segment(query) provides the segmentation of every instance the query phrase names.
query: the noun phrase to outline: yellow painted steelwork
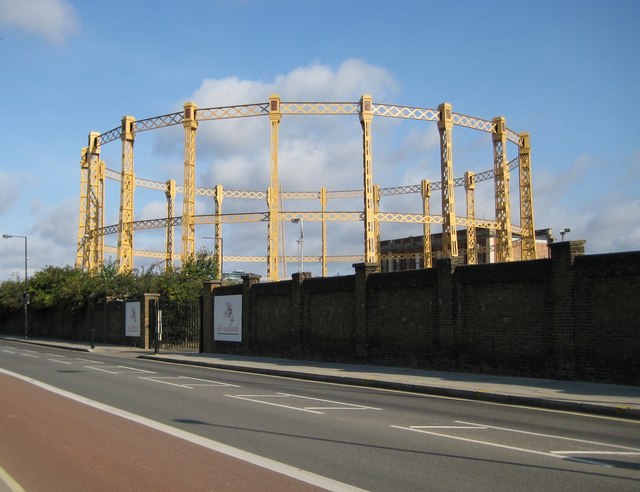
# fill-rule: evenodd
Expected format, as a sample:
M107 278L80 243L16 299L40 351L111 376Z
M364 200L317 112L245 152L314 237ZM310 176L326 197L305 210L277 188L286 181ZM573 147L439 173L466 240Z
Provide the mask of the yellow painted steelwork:
M432 268L432 255L431 226L427 219L430 215L430 182L424 178L421 183L421 191L423 207L423 215L425 219L423 226L423 268Z
M452 138L451 131L453 126L451 105L447 103L443 103L438 108L440 112L440 118L438 125L440 136L442 208L442 214L444 221L442 232L442 249L444 257L458 257L458 249L455 210L455 200L453 171Z
M167 204L166 244L165 263L165 270L168 271L172 269L174 264L174 229L173 224L176 187L175 180L168 180L166 183L166 189L165 193Z
M375 207L373 177L373 167L371 125L373 117L373 104L371 95L363 95L360 104L360 118L363 134L363 177L364 191L363 195L364 201L364 251L365 263L375 264L379 263L377 256Z
M87 147L83 147L81 151L80 168L80 196L79 221L77 239L77 248L75 264L76 268L86 268L85 262L87 242L85 236L86 233L89 229L87 222L88 186L88 172Z
M196 115L197 106L191 102L187 102L184 106L184 116L182 121L184 129L184 182L182 222L182 243L181 258L182 262L195 255L195 225L193 219L195 212L195 171L196 149L196 133L198 126Z
M466 203L467 214L467 218L471 219L475 219L475 179L474 181L475 174L472 172L465 172L465 179ZM477 264L478 260L477 254L476 225L471 225L467 227L467 264Z
M510 175L506 155L506 122L504 117L496 117L493 121L496 130L492 135L494 153L494 191L496 219L499 225L496 238L496 254L498 262L506 262L512 260L512 242L511 219L510 196Z
M327 203L327 191L325 187L322 187L320 191L321 213L322 211L323 217L321 223L321 246L322 250L321 259L321 264L322 276L325 277L328 275L327 257L327 237L326 220L324 215L326 211Z
M530 137L528 133L519 133L522 143L519 149L519 156L520 160L519 164L520 200L520 226L522 230L521 242L522 246L522 260L532 260L536 259L535 233L533 208L531 174L530 150Z
M128 272L132 270L133 266L133 233L132 224L134 217L134 194L135 186L134 163L134 145L135 133L133 129L135 119L129 115L122 118L121 135L122 152L121 153L121 184L120 203L118 249L117 258L117 267L119 272Z
M467 255L469 264L477 262L477 247L475 233L477 228L496 230L496 256L499 262L512 259L512 235L521 236L523 259L535 259L535 246L529 134L515 132L507 128L504 118L485 120L453 112L450 104L444 102L435 109L373 103L373 98L365 93L358 102L282 102L276 94L263 103L200 109L193 103L185 103L183 111L137 121L129 116L123 117L121 125L102 134L94 132L89 135L89 146L81 154L80 200L76 264L90 270L100 267L105 251L112 252L114 248L104 246L104 235L118 233L117 263L119 271L131 271L134 256L164 259L168 268L174 262L173 227L182 227L182 246L179 257L183 261L195 252L195 227L201 224L215 224L215 252L219 265L228 258L250 261L266 258L268 279L276 280L286 274L286 263L298 260L285 254L284 224L292 219L321 222L322 246L321 256L304 256L307 262L320 261L323 275L328 275L327 263L331 261L362 261L379 265L382 258L379 248L380 222L422 224L424 244L422 255L424 267L431 267L436 253L432 251L431 224L441 224L443 229L443 257L458 256L457 228L467 227ZM279 126L283 115L358 115L362 131L362 158L363 188L356 190L282 191L279 177ZM198 188L195 181L196 135L199 121L267 116L270 123L270 183L266 190L225 190L221 184L211 188ZM424 179L420 184L384 187L374 183L372 139L373 116L437 123L440 136L440 181L430 182ZM133 146L136 133L174 125L184 126L184 184L135 178ZM455 125L489 133L493 142L493 168L454 179L452 130ZM253 223L264 222L268 223L266 256L223 256L222 223ZM362 221L364 231L364 255L328 256L327 221ZM168 217L134 222L134 194L136 186L166 192ZM134 251L133 246L134 231L166 227L166 252ZM496 216L493 220L475 218L475 185L493 179ZM118 225L104 226L104 179L120 181L120 215ZM381 201L384 197L418 193L422 200L422 214L399 212L381 212ZM267 211L222 214L222 199L267 199ZM118 140L122 142L121 172L106 169L100 158L100 146ZM511 208L509 188L510 171L519 168L520 225L511 224ZM284 200L318 200L322 211L285 212ZM362 198L362 208L358 210L328 211L328 199ZM214 215L195 215L195 196L213 197ZM455 188L465 186L467 208L465 217L455 215ZM431 192L440 190L443 211L435 216L430 213ZM183 193L183 212L181 217L174 217L175 193ZM519 157L507 161L507 143L517 145ZM403 259L415 259L415 252Z
M88 231L96 230L102 227L101 213L102 209L101 201L104 195L102 191L104 184L104 179L101 174L99 133L92 131L89 135L88 155L87 153L88 167L86 222ZM102 259L101 255L102 249L99 245L103 243L103 237L98 235L90 234L85 243L87 246L84 259L86 268L91 271L97 269L102 263Z
M270 175L270 185L267 195L267 199L269 210L268 237L268 244L267 255L268 259L267 272L267 276L271 281L275 281L279 280L279 229L280 187L278 171L278 130L282 114L280 110L280 98L274 94L269 100L269 115L271 134Z
M223 264L223 246L222 225L222 221L218 220L215 225L215 255L217 262L217 266L220 278L222 278L223 270L222 272ZM224 196L223 185L216 185L214 199L215 200L214 207L216 216L220 217L222 214L222 204Z

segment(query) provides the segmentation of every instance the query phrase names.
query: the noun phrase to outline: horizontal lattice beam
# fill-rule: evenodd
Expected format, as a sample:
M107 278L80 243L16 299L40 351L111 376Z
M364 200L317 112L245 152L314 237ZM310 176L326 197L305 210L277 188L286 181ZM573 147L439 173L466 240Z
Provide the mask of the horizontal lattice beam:
M355 115L359 114L359 102L280 102L280 110L283 115L287 114L292 115L306 115L310 114L323 115Z
M264 116L269 115L269 102L265 103L253 104L219 107L198 109L196 112L196 119L199 121L226 119L243 117Z
M373 104L373 111L374 115L385 117L433 121L440 121L440 113L437 109L421 108L414 107L383 104Z

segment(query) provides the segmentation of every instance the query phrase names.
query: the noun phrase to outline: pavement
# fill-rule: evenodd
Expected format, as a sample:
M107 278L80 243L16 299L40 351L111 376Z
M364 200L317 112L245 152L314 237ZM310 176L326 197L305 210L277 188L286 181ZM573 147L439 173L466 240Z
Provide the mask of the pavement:
M125 354L137 358L302 379L395 390L458 398L619 417L640 420L640 387L600 383L439 371L383 366L332 363L272 358L162 350L157 355L151 350L122 346L96 344L94 349L82 342L35 339L26 340L12 337L0 337L0 339L83 352Z

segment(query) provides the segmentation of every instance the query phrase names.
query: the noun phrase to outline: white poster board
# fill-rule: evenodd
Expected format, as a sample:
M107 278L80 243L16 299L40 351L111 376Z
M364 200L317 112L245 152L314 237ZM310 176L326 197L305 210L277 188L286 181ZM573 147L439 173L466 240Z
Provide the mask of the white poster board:
M219 341L242 342L242 295L229 295L225 296L214 296L214 340Z
M141 304L139 300L134 302L126 302L125 313L125 336L138 337L140 336L141 326Z

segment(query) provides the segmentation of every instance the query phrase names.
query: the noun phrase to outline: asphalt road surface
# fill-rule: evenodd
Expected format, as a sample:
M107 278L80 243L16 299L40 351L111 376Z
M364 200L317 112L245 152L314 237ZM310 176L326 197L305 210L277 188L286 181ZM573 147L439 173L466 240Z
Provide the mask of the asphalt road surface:
M315 487L346 491L350 487L381 491L426 490L640 490L640 422L391 391L298 380L135 359L124 354L86 354L0 341L0 420L0 466L27 490L309 490ZM15 377L15 373L76 396L71 400Z

